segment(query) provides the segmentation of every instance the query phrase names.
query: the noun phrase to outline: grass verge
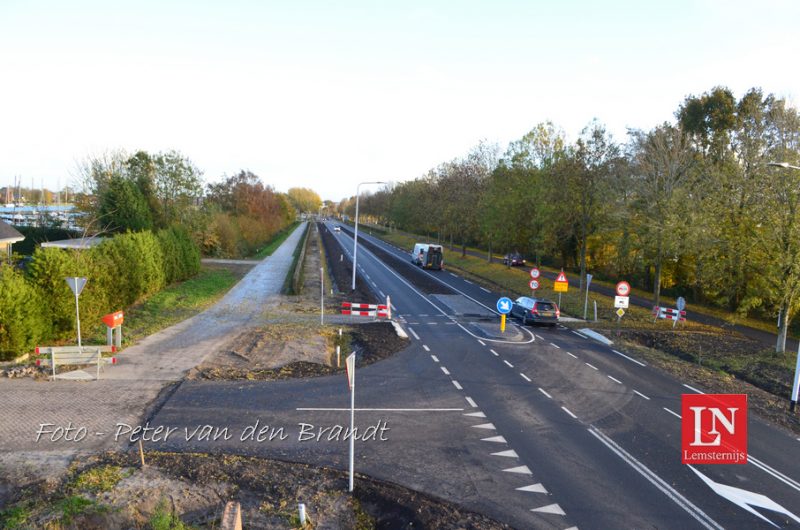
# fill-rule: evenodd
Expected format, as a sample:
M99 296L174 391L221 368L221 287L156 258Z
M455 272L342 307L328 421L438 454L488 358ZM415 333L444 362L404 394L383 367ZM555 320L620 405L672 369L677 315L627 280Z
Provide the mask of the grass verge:
M270 242L264 247L259 250L252 258L257 259L263 259L272 254L289 236L300 223L296 221L276 234Z

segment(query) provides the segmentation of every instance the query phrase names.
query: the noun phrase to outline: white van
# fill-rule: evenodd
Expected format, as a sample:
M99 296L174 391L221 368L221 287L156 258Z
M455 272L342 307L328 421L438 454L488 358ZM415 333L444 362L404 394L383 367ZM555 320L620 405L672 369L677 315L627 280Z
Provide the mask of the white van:
M411 262L417 265L427 269L441 270L443 267L443 247L439 245L427 243L417 243L411 253Z

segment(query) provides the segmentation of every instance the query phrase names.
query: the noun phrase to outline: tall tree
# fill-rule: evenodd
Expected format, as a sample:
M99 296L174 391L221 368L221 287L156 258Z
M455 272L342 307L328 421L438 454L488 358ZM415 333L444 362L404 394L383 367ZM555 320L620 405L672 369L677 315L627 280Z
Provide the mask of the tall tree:
M287 193L293 205L298 212L307 213L317 213L322 203L322 201L317 193L308 188L293 187L289 189Z

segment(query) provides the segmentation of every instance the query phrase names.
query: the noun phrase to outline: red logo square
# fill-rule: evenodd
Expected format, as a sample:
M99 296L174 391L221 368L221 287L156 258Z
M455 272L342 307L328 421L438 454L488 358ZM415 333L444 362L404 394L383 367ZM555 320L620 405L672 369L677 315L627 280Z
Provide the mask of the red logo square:
M683 464L747 464L747 394L682 394L682 456L681 460Z

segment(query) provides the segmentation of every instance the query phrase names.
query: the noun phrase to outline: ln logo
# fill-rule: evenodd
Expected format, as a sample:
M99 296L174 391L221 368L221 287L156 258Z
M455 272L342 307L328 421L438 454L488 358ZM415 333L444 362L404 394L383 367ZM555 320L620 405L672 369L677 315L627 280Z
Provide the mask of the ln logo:
M747 464L747 394L682 394L682 464Z

